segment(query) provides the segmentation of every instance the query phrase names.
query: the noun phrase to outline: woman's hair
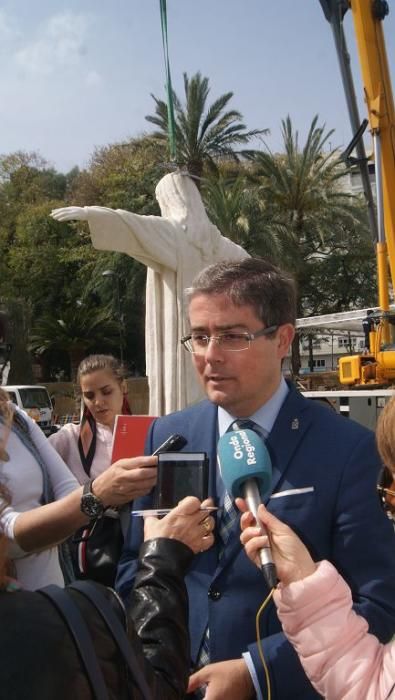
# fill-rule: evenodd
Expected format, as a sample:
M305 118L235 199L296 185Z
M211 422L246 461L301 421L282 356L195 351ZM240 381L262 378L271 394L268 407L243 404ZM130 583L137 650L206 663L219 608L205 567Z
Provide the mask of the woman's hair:
M10 405L10 400L8 395L6 391L0 386L0 415L5 424L12 422L13 413L12 409Z
M128 372L118 359L111 355L97 354L92 354L83 359L80 364L77 371L77 381L79 386L81 377L99 370L107 370L113 373L116 379L121 382L128 377Z
M376 430L376 438L378 450L383 463L393 472L395 472L395 395L386 404L378 418Z
M96 435L97 429L96 422L87 406L85 404L81 421L78 440L78 448L82 466L89 476L96 450ZM78 390L80 390L81 381L81 377L100 370L105 370L110 371L119 383L125 380L128 375L127 371L123 365L115 357L108 355L95 354L87 357L80 363L77 373ZM131 414L131 411L126 392L124 392L123 403L121 412L127 414Z

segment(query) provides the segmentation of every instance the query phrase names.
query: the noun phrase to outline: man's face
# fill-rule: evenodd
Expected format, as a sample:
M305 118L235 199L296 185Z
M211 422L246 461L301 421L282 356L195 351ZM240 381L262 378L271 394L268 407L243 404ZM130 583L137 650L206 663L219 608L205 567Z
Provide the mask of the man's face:
M234 352L225 350L214 341L210 342L204 354L193 354L192 358L201 382L209 399L237 417L250 416L271 397L278 387L281 376L281 361L286 354L294 334L294 330L292 324L283 324L272 337L260 337L250 343L249 349ZM189 307L189 317L191 332L199 332L211 337L227 331L255 333L264 327L251 306L233 306L226 294L212 295L200 294L192 298Z

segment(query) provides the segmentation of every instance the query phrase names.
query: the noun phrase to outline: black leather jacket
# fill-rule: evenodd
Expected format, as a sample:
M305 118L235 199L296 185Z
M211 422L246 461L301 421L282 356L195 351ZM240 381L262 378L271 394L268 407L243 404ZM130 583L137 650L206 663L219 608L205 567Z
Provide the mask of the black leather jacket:
M128 635L134 652L145 675L155 700L174 700L185 697L190 659L187 625L188 605L183 577L194 554L190 549L178 541L166 539L155 539L142 544L139 570L126 612ZM0 592L0 700L91 700L92 694L73 642L63 621L51 603L37 592L19 591L14 593ZM72 591L73 598L77 603L89 627L111 700L139 700L141 695L132 682L127 683L125 664L104 624L89 601ZM123 622L126 614L112 589L101 587Z

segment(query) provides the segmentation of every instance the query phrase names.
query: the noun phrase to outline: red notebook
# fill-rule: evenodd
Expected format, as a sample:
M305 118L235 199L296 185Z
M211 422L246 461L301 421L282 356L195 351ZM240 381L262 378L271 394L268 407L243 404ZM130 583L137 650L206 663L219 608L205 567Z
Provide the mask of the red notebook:
M144 454L144 447L147 434L149 428L156 416L140 415L117 415L114 428L111 464L119 459L141 456Z

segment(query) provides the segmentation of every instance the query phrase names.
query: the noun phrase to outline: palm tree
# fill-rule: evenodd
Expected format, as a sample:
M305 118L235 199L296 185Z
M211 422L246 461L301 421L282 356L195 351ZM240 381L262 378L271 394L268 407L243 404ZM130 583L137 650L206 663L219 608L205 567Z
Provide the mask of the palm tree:
M45 316L36 323L30 335L29 349L39 355L51 350L60 350L68 353L70 364L71 378L75 380L77 368L81 360L90 352L101 352L117 348L119 328L117 323L113 321L108 310L102 311L85 306L71 310L63 311L61 319L57 319L53 316Z
M227 175L220 172L219 176L211 177L203 179L203 197L210 220L216 225L223 234L240 245L251 254L277 260L277 242L267 225L265 209L262 200L259 196L258 188L248 183L246 174L239 169L236 175ZM264 230L267 235L261 235Z
M238 155L234 148L238 144L246 144L255 136L266 133L268 130L257 130L247 131L245 126L242 122L242 115L235 110L224 111L233 96L232 92L224 93L208 107L207 102L209 91L209 79L198 72L190 78L184 72L185 109L174 91L172 95L175 113L175 134L177 154L177 164L186 168L191 175L201 179L204 165L215 166L215 159L223 157L238 159ZM156 105L155 114L146 116L147 120L159 128L152 136L162 141L168 139L168 117L167 104L162 100L152 95Z
M334 151L324 152L324 147L334 130L325 133L325 126L317 127L317 115L312 121L304 147L299 149L298 132L294 130L289 116L282 123L282 133L284 145L284 154L274 155L270 152L254 151L249 155L255 166L254 174L260 184L260 192L271 215L271 224L283 227L283 234L287 239L284 249L289 249L289 244L306 247L306 253L312 253L317 241L322 244L337 218L347 219L351 222L355 222L356 200L355 196L345 190L342 181L346 173L346 168L340 158Z
M317 126L318 116L313 118L304 147L299 147L298 131L294 131L289 115L282 123L282 133L284 145L284 153L276 155L270 152L252 152L248 154L254 166L254 178L258 185L266 209L268 226L277 243L277 257L281 266L294 274L299 290L299 301L298 316L309 310L304 308L304 291L309 282L310 264L329 255L332 246L341 239L344 243L348 230L360 222L359 200L345 189L342 180L346 173L345 165L334 151L323 151L334 130L325 132L325 126ZM299 368L299 340L296 336L293 347L293 369L296 374Z

